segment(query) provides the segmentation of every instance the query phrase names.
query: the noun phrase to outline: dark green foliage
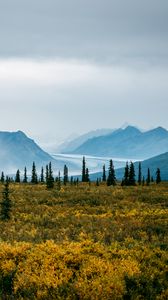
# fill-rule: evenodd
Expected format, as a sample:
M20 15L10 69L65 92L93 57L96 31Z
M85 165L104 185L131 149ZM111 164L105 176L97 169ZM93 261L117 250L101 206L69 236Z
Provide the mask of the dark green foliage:
M138 173L138 184L141 185L142 183L142 175L141 166L141 162L139 162Z
M72 186L74 182L73 177L74 176L71 176L70 181L70 182Z
M97 186L101 185L99 183L99 179L97 178L96 182L96 186Z
M11 201L9 197L9 183L8 178L5 183L4 188L2 194L3 196L1 204L1 219L5 221L9 220L10 219L11 209Z
M158 185L161 181L161 177L160 170L161 169L157 168L156 175L156 182Z
M122 185L129 185L129 169L128 162L126 162L125 170L124 175L124 177L122 181Z
M15 180L16 183L20 183L20 173L19 168L16 173Z
M0 180L3 184L5 180L4 172L1 173L1 178Z
M38 183L37 175L36 170L35 162L33 162L32 171L31 183L36 184Z
M47 164L46 166L46 171L45 178L46 182L47 182L49 175L49 168Z
M57 179L57 190L60 191L61 187L61 180L60 171L59 171Z
M52 165L50 161L48 168L48 176L46 177L46 181L47 189L50 189L54 187L54 177L53 176Z
M40 182L43 183L44 183L44 171L43 166L41 169Z
M65 186L68 182L68 168L65 164L64 166L64 169L63 182Z
M116 180L114 167L112 159L111 159L109 163L109 171L107 181L107 186L109 186L114 185L112 186L116 185Z
M105 165L103 165L103 170L102 181L105 182L106 182L106 172Z
M129 172L129 178L128 183L130 186L134 186L136 184L135 177L135 171L133 162L130 163Z
M146 184L149 185L151 181L150 171L149 167L148 170L147 175Z
M82 166L82 182L86 182L86 166L85 157L83 157Z
M85 182L90 182L89 175L89 171L87 167L86 169Z
M27 170L25 166L24 173L23 183L27 183L28 179L27 178Z

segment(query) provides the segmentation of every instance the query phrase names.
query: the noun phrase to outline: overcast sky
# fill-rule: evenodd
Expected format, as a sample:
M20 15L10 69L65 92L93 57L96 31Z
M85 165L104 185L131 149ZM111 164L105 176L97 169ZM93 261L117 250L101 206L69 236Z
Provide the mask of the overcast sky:
M115 128L120 126L125 122L144 128L149 128L161 125L168 129L168 0L162 0L23 0L0 0L0 130L22 130L42 145L59 142L74 133L80 134L98 128Z

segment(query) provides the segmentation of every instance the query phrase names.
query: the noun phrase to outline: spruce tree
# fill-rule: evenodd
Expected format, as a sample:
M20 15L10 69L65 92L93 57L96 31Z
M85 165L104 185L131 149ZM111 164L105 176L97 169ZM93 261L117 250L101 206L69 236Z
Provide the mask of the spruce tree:
M126 162L125 170L124 175L124 177L122 181L122 185L129 185L129 169L128 162Z
M86 180L86 164L85 157L83 157L82 166L82 182L85 182Z
M16 173L15 180L16 183L20 183L20 173L19 168Z
M96 182L96 186L97 186L101 185L99 183L99 179L97 178Z
M141 185L142 183L142 173L141 166L141 162L139 162L138 173L138 184Z
M4 187L4 188L2 193L3 197L1 204L1 219L4 221L6 221L10 219L11 209L12 206L11 201L9 197L9 182L7 177Z
M4 183L5 179L4 172L2 172L1 175L1 181L0 179L1 183Z
M129 171L129 175L128 184L132 186L134 186L136 183L135 178L135 174L134 165L132 161L130 164Z
M89 176L89 172L88 168L86 168L85 181L86 182L90 182Z
M73 185L74 181L73 176L71 176L70 181L71 185Z
M103 166L103 170L102 181L105 182L106 182L106 174L105 163Z
M50 161L48 168L48 176L46 180L47 189L50 189L54 187L54 177L53 176L52 165Z
M159 184L161 181L161 173L159 168L157 168L156 175L156 184Z
M43 183L44 183L44 171L43 166L41 169L40 182Z
M46 172L45 177L46 183L47 183L49 175L49 168L47 164L46 166Z
M109 163L109 170L108 174L107 183L108 186L115 185L116 184L116 180L114 167L112 159L111 159Z
M24 174L23 183L27 183L28 179L27 176L27 170L25 166L24 170Z
M37 175L36 170L35 162L33 162L32 168L32 172L31 183L36 184L38 183Z
M65 164L64 166L63 182L65 186L68 182L68 168Z
M61 179L60 172L59 170L57 181L57 188L59 192L61 188Z
M147 175L146 184L149 185L151 181L150 170L148 167Z

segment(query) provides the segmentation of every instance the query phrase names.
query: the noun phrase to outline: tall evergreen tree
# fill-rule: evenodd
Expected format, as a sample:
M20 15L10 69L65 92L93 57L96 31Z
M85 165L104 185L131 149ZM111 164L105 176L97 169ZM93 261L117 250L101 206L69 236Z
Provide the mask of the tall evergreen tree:
M47 189L50 189L54 187L54 177L53 176L52 165L50 161L48 168L48 177L46 181Z
M60 170L58 173L57 184L57 188L59 192L61 188L61 179Z
M146 184L149 185L151 181L150 170L148 167L146 182Z
M65 186L68 182L68 168L65 164L64 166L63 182Z
M161 181L161 173L159 168L157 168L156 175L156 182L158 185Z
M129 185L129 169L128 162L126 162L125 170L124 173L124 177L122 181L122 185Z
M20 183L20 173L19 168L16 173L15 180L16 183Z
M83 157L82 166L82 182L85 182L86 180L86 164L85 157Z
M45 177L46 183L48 181L49 173L49 168L47 164L46 166L46 170Z
M1 177L1 181L0 179L1 183L4 183L5 179L4 172L2 170Z
M89 175L89 170L90 169L86 168L85 181L86 182L90 182Z
M109 163L109 170L108 174L107 183L108 186L115 185L116 184L116 180L114 167L112 159L111 159Z
M142 173L141 166L141 162L139 162L138 171L138 184L141 185L142 183Z
M128 178L129 185L134 186L136 184L135 177L135 171L133 162L130 163L129 172L129 180Z
M103 166L103 170L102 181L105 182L106 182L106 174L105 163Z
M8 177L5 183L4 188L2 193L3 197L1 204L1 219L5 221L9 220L10 219L11 209L12 206L11 201L9 197L9 184Z
M35 162L33 162L32 168L32 172L31 183L36 184L38 183L38 181L36 169Z
M27 170L25 166L24 170L24 174L23 183L27 183L28 179L27 176Z
M44 168L42 167L41 169L40 182L43 183L44 183Z

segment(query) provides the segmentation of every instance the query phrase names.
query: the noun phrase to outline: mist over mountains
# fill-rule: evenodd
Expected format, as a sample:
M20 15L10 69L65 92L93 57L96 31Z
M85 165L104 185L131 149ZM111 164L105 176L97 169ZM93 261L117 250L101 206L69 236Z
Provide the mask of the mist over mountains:
M70 175L81 175L82 158L85 154L90 174L94 172L98 172L102 170L102 165L106 163L106 168L108 167L109 159L112 158L115 166L118 179L121 179L123 175L123 168L127 160L142 161L142 170L145 175L149 166L154 177L157 168L160 167L163 179L168 179L168 131L162 127L158 127L154 129L143 132L139 129L133 126L127 126L126 128L112 129L103 129L92 131L77 138L67 143L62 145L62 152L67 154L58 154L56 153L51 155L46 152L24 133L22 131L12 132L0 132L0 171L3 171L7 174L15 174L17 169L23 170L26 165L29 174L31 172L33 160L35 163L38 171L51 161L52 163L54 173L57 174L59 170L62 171L65 164L68 166ZM135 169L137 170L139 164L135 162ZM95 176L101 176L100 174L96 173ZM90 176L94 179L94 174Z
M140 159L142 160L147 159L168 151L168 131L162 127L158 127L154 129L144 132L140 131L137 127L129 126L124 129L121 128L113 131L112 133L105 135L91 138L86 141L74 150L69 152L74 154L78 154L100 156L115 157L115 158Z
M28 172L31 171L33 160L36 164L37 169L40 169L51 161L54 169L57 168L63 168L64 162L55 160L53 157L39 147L33 140L29 138L21 131L15 132L0 132L0 170L6 173L15 173L17 169L23 170L26 165Z

